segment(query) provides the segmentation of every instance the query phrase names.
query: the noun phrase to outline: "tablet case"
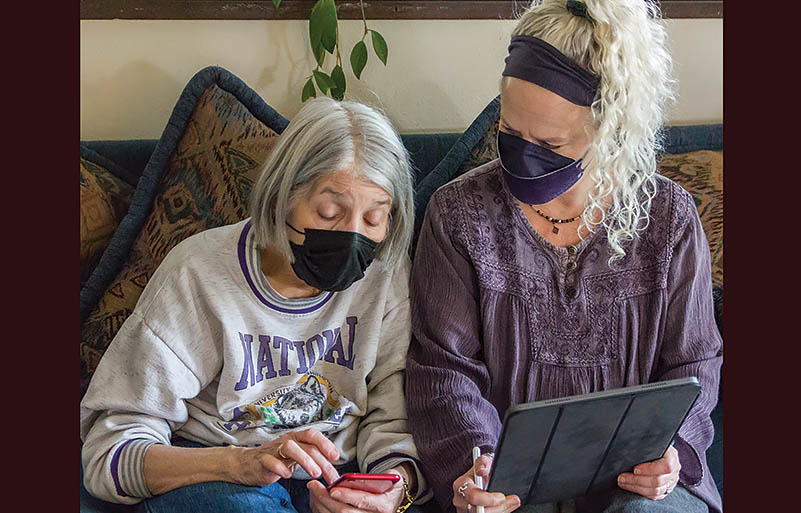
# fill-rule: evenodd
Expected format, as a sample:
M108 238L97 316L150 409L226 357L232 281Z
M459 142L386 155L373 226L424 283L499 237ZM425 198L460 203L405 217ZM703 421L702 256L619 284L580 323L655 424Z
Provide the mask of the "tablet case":
M662 458L700 392L700 384L696 378L690 377L544 401L516 405L507 411L489 480L487 491L518 495L523 504L542 504L609 490L617 485L617 476L623 472L630 472L635 465Z

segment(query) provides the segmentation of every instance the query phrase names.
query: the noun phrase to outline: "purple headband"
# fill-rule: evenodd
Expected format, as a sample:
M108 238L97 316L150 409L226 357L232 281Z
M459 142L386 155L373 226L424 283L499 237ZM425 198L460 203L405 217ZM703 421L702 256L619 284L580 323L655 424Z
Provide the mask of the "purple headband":
M519 35L512 38L508 48L509 54L505 60L506 65L502 75L515 77L535 84L545 88L561 96L574 104L585 106L590 106L594 100L601 78L589 72L581 67L554 47L541 39L526 35Z

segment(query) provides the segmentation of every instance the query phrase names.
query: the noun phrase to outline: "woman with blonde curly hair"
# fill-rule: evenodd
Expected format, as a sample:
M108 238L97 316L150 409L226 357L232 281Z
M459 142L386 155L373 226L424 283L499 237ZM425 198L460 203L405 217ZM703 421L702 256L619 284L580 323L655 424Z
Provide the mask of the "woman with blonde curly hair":
M718 396L722 341L714 320L709 249L692 197L678 185L657 174L660 129L665 121L665 107L673 97L672 64L657 6L643 0L538 0L524 12L513 32L501 84L498 158L438 189L428 205L414 260L411 292L413 337L407 362L406 389L409 422L425 472L442 508L461 512L482 505L486 513L512 512L527 498L482 491L473 481L474 474L487 478L502 425L501 415L516 404L690 376L699 379L703 391L662 459L640 464L619 476L616 490L533 507L533 511L720 512L722 503L704 456L714 436L710 415ZM480 447L483 455L471 466L471 447Z

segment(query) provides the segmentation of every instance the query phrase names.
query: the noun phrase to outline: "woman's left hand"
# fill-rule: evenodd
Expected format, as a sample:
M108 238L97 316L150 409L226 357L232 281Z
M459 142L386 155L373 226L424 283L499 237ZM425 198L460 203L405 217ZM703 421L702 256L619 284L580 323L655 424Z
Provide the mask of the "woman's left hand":
M671 445L661 459L634 466L633 473L623 473L618 476L618 484L620 488L643 496L652 500L660 500L665 498L677 485L679 478L680 464L677 450Z
M363 512L378 513L394 513L404 497L404 491L403 478L397 482L386 492L378 494L342 487L336 487L329 492L323 484L315 480L310 480L307 486L310 492L310 508L315 513L359 513Z

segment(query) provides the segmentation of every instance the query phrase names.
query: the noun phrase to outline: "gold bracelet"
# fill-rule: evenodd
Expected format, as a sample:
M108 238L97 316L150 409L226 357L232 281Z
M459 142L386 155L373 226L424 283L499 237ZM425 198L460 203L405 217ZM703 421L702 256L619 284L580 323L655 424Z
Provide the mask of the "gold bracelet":
M404 513L412 504L414 500L411 496L409 490L407 482L405 478L402 475L401 478L403 480L404 494L405 495L404 499L401 503L396 509L396 513Z

